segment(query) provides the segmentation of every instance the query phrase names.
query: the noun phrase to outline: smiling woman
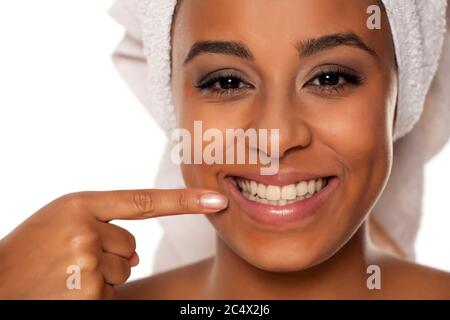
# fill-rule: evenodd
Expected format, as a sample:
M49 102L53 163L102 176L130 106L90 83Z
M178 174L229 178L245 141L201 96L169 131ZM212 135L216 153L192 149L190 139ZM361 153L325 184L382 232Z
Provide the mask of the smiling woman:
M398 43L399 35L390 30L396 26L389 11L381 10L379 30L367 28L368 8L381 2L368 0L298 1L229 1L223 2L191 0L177 3L170 27L171 42L170 89L177 127L194 133L194 123L201 121L203 128L217 130L279 128L279 170L275 175L264 176L259 173L260 166L247 164L180 164L185 187L213 189L229 198L228 209L206 217L216 231L216 250L212 257L123 286L119 292L122 298L370 298L450 297L450 276L446 273L416 265L391 253L402 251L376 221L369 224L369 216L384 190L391 174L395 138L405 134L404 80L405 59ZM375 290L367 285L368 269L382 272L381 287ZM149 49L150 78L155 77L151 53L158 50L155 41ZM147 33L143 28L144 47L155 31ZM260 148L259 152L273 156L268 149ZM442 31L437 22L437 34Z
M159 179L165 183L161 189L74 192L61 196L40 209L0 241L0 298L179 299L351 299L450 298L450 274L416 264L406 259L413 242L405 244L391 226L406 225L401 209L410 202L394 202L406 194L417 195L418 188L410 188L403 177L417 174L415 156L428 157L423 150L403 148L401 139L410 132L420 117L431 82L437 71L444 41L446 0L405 2L386 0L226 0L118 0L112 14L127 27L127 34L114 55L119 70L168 136L177 129L188 142L181 152L188 161L171 161L170 155L180 151L175 144L168 144ZM164 227L171 223L179 237L163 238L160 254L168 260L197 255L214 242L202 237L207 227L212 231L215 246L212 254L196 261L126 284L132 268L139 263L135 237L111 221L158 218ZM276 171L264 175L264 161L251 162L251 154L276 164ZM214 310L186 306L181 313L212 315ZM376 18L369 15L378 4L386 6ZM203 161L205 146L211 157L228 161ZM402 172L400 184L392 186L392 175ZM368 26L368 17L378 20L374 28ZM418 140L424 146L424 134Z
M280 128L280 172L269 179L257 175L257 168L246 165L212 165L180 166L187 187L203 187L220 191L231 200L227 211L207 217L219 234L216 257L211 260L210 274L221 275L215 282L205 284L213 297L244 297L244 288L230 286L229 277L238 275L247 282L246 272L254 269L254 286L267 285L262 292L271 292L283 283L282 297L299 291L316 292L318 288L308 288L308 273L321 274L327 285L341 285L341 291L361 294L364 290L366 273L365 262L370 259L366 243L366 228L362 223L385 185L390 170L392 155L392 131L397 90L394 52L387 19L383 16L382 31L367 30L365 10L370 2L333 1L320 4L314 1L267 1L257 6L252 2L232 2L185 1L180 8L173 27L172 93L179 126L191 130L194 120L201 120L206 128ZM299 185L297 197L305 196L300 186L308 181L330 177L328 186L316 193L312 189L309 197L279 207L267 201L279 201L282 188ZM262 201L247 199L236 188L237 184L228 183L230 176L257 184L255 195ZM338 275L343 272L354 275L353 281L342 283ZM262 272L276 272L287 280L271 282L272 274ZM346 260L344 269L338 268Z

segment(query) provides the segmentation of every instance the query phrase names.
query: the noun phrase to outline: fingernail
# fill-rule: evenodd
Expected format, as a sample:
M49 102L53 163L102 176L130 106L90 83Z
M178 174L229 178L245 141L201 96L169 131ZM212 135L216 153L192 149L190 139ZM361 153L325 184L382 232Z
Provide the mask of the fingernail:
M204 208L211 209L222 209L226 207L228 203L228 199L224 196L219 194L205 194L201 196L199 201L200 205Z

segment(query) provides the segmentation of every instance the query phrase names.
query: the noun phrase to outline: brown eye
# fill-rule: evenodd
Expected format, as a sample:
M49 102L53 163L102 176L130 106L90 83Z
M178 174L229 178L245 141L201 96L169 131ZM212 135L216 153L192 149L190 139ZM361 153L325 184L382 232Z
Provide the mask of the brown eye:
M238 75L233 72L220 72L208 76L198 84L195 86L198 90L204 93L208 93L217 95L221 96L222 95L230 96L235 95L244 90L252 87Z
M305 87L309 87L316 92L320 94L326 95L342 93L351 88L362 84L364 79L356 72L340 66L331 65L331 66L324 67L311 78L305 85Z
M338 74L328 73L330 74L325 74L321 75L318 77L316 79L313 83L314 85L329 86L335 86L339 84L343 81L345 81L345 79L339 75Z
M223 89L227 90L230 89L237 89L240 87L241 81L241 80L235 77L223 77L219 79L218 83L220 88Z

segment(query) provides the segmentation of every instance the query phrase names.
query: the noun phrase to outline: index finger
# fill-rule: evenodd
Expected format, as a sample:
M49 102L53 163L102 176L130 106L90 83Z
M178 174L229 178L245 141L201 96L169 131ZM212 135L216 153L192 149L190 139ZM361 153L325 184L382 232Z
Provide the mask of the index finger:
M88 210L94 214L99 220L107 222L116 219L122 219L131 220L190 213L208 213L217 212L223 209L228 205L228 201L226 197L218 192L205 189L138 189L136 190L96 191L92 191L84 192L88 206Z

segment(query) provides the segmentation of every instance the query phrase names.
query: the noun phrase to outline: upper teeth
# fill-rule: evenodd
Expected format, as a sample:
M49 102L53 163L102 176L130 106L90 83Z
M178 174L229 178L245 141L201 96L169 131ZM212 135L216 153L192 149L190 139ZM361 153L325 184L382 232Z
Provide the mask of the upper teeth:
M267 185L250 180L238 178L237 181L244 195L251 200L255 200L259 202L282 205L288 204L298 200L302 200L311 196L322 189L325 183L325 178L321 178L298 182L299 183L281 186Z

